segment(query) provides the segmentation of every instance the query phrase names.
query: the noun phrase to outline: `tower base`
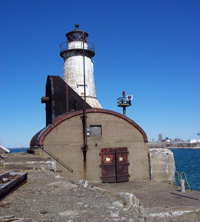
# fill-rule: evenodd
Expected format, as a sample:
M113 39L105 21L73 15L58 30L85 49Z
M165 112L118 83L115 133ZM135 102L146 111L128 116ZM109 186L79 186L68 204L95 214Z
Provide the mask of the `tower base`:
M98 98L94 98L88 97L90 98L86 98L86 102L93 108L102 108L102 107L97 99ZM82 98L84 99L83 96Z

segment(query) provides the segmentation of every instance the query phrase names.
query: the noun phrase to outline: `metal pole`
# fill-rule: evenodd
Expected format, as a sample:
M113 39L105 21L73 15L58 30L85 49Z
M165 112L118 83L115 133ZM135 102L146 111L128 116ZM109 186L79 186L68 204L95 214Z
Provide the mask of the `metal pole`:
M66 82L66 112L68 115L69 111L68 104L69 104L68 91L68 84Z
M185 180L181 180L181 192L185 192Z
M86 155L88 147L87 144L87 137L86 132L87 122L86 118L87 120L86 109L86 86L85 69L85 55L84 42L85 34L83 31L83 70L84 86L84 101L83 114L82 118L83 128L83 142L84 144L82 148L83 152L84 162L85 163L86 163ZM87 169L85 169L86 167L84 163L84 171Z
M123 106L123 115L126 116L126 108L127 107Z

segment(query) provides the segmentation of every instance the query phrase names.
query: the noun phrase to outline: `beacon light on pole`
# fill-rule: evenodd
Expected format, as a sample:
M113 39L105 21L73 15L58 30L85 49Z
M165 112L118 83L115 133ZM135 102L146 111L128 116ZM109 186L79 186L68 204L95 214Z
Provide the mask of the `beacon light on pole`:
M123 97L119 97L117 100L117 103L118 107L123 107L123 114L125 117L126 113L126 107L131 106L131 101L133 98L133 96L131 95L125 96L125 91L122 92Z
M117 99L117 103L118 107L126 107L131 105L131 100L133 99L133 95L131 95L125 96L125 91L122 92L123 97L120 97Z

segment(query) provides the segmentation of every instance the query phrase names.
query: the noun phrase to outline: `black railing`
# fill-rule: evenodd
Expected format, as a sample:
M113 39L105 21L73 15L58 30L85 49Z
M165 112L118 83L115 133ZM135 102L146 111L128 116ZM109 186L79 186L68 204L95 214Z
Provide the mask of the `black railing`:
M71 168L61 160L52 153L45 148L46 149L43 148L41 149L45 152L55 160L59 163L65 168L71 172L73 172L73 169Z
M82 41L78 41L70 42L69 43L67 41L60 44L60 52L67 51L65 50L79 49L83 49L83 43ZM95 44L91 42L88 41L87 43L84 43L84 46L85 50L89 50L90 51L95 52ZM68 43L69 44L70 47L68 47Z

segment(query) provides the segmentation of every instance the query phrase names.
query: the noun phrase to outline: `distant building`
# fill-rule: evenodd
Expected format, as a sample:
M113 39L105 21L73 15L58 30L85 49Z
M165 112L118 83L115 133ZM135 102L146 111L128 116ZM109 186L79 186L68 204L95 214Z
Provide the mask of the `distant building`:
M193 143L199 143L200 141L200 139L192 139L188 142Z
M158 137L158 142L161 142L162 140L162 134L159 134Z

